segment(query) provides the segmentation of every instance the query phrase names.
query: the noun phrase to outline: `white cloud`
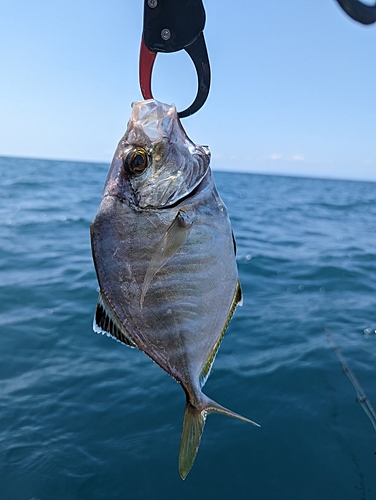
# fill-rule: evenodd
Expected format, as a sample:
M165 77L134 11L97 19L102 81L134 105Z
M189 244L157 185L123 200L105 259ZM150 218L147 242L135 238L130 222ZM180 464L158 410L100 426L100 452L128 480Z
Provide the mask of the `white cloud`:
M269 159L275 161L282 160L283 158L283 156L278 154L272 154L267 157L267 159Z
M297 154L292 155L290 156L273 153L267 156L266 159L274 161L275 161L303 162L307 160L306 159L303 155Z
M306 161L306 158L302 155L296 154L291 157L292 162L293 161Z

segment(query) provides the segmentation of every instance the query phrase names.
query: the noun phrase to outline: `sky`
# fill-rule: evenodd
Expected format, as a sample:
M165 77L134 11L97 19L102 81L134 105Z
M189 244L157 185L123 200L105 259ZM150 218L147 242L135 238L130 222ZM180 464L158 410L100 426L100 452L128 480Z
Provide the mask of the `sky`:
M349 18L334 0L204 0L207 19L204 31L211 65L212 83L208 100L199 112L181 121L192 141L211 147L213 170L322 177L376 181L376 25L365 27ZM138 78L138 63L143 17L143 0L0 0L0 156L60 159L110 163L117 144L124 132L130 115L131 103L142 99ZM187 54L183 51L171 54L158 54L153 75L153 93L155 98L183 109L193 101L197 87L195 70ZM375 0L362 0L369 5Z

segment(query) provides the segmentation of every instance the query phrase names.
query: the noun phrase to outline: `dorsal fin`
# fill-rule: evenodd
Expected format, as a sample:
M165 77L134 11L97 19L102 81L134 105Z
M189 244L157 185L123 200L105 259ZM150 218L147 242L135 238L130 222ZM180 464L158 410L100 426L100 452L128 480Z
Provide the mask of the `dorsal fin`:
M97 333L106 334L106 335L115 339L130 347L137 347L135 343L130 339L117 317L100 292L98 297L93 324L93 330Z
M199 382L200 380L200 387L202 388L206 382L210 374L211 368L214 362L217 353L227 328L233 315L237 305L242 305L242 291L240 281L238 280L235 292L230 308L227 318L221 333L218 339L208 357L201 372Z

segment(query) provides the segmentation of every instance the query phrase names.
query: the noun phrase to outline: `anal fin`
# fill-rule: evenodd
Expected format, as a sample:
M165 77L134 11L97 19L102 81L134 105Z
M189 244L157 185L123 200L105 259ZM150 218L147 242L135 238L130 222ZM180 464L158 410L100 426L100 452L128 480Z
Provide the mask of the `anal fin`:
M100 292L99 294L96 307L96 310L93 322L93 330L97 333L105 334L110 337L130 347L137 347L135 343L130 339L125 330L105 299Z

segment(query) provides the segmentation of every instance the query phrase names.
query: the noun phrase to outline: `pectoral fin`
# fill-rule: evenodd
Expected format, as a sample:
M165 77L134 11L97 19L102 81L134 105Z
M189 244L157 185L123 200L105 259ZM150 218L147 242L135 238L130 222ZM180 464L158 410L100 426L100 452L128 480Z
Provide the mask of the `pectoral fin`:
M170 258L174 256L181 246L182 246L188 235L193 222L192 217L184 211L180 210L172 223L156 247L146 272L142 288L140 303L141 309L143 306L144 299L150 284L156 274L166 263Z

